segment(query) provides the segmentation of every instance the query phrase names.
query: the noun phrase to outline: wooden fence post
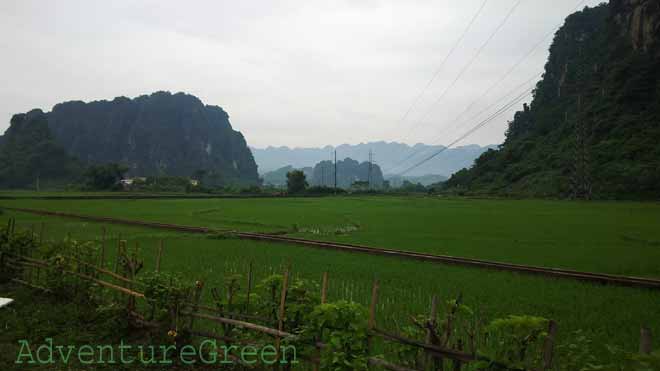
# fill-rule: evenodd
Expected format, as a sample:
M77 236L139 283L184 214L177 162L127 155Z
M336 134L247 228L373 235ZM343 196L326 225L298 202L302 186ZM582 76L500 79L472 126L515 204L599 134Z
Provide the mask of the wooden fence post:
M41 245L43 243L45 230L45 222L42 221L41 223L41 227L39 237L40 235L39 244Z
M321 297L321 304L326 304L327 300L327 293L329 281L328 280L328 272L324 271L322 276ZM313 365L313 371L318 371L320 366L320 362L319 362L315 360L312 361ZM320 357L320 353L317 348L316 354ZM321 340L319 337L319 341ZM321 335L320 333L319 336Z
M437 345L438 341L434 341L438 336L434 333L437 323L437 313L438 297L434 295L431 302L431 308L429 318L427 325L426 334L426 343L430 345ZM431 370L443 370L443 361L427 353L426 361L429 366Z
M285 309L287 294L289 277L290 273L289 268L287 268L284 273L283 277L278 317L278 330L283 332L284 328L284 323ZM276 336L275 342L276 352L276 360L275 369L279 369L280 357L281 356L280 351L281 340L280 336Z
M553 320L550 320L548 326L548 334L545 340L543 347L542 367L541 371L550 370L552 367L554 348L555 338L557 333L558 327L557 322Z
M379 282L376 278L373 283L372 289L372 293L369 311L368 326L367 351L367 357L371 356L373 338L372 334L376 326L376 311L378 299Z
M642 354L650 354L652 351L652 334L650 328L646 327L641 327L640 332L640 337L639 352Z
M462 367L462 362L459 360L455 359L454 361L453 359L453 371L460 371ZM459 339L458 341L457 348L458 351L462 351L463 349L463 344L462 339Z
M249 312L250 298L253 281L253 262L249 263L248 277L247 288L247 292L245 310L245 314L249 314Z
M323 273L322 280L321 299L321 304L325 304L327 301L328 280L328 272L326 271L324 272Z
M99 257L99 266L100 268L104 268L105 262L105 258L106 238L106 228L102 226L102 230L101 247ZM97 275L98 277L98 273L97 271Z
M193 300L193 304L192 313L196 313L198 309L200 298L201 300L201 295L204 285L203 281L202 281L197 280L195 284L195 292ZM194 316L191 314L188 326L188 332L193 331Z
M164 241L161 239L159 243L159 246L157 254L156 263L156 272L159 273L161 269L161 262L163 251L164 245Z
M135 279L137 264L137 259L138 243L136 240L134 250L130 257L128 255L128 251L126 251L126 255L127 263L131 281L129 282L128 286L130 290L133 290L133 283ZM129 310L134 311L136 307L135 297L129 295L129 300L128 307L129 305Z
M121 260L123 242L126 242L121 239L121 234L118 235L117 248L117 253L115 259L114 269L114 273L118 273L120 258Z

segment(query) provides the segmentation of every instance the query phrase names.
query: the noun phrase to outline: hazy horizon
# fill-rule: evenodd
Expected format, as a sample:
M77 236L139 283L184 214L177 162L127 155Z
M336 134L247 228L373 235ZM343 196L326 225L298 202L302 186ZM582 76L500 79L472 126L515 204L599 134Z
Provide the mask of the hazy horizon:
M184 6L177 2L159 1L101 3L86 1L59 3L32 1L4 1L0 5L1 44L7 57L0 60L0 69L7 75L0 91L0 131L5 131L13 114L39 108L49 112L54 104L72 100L110 100L118 96L134 97L162 90L191 93L207 104L221 106L229 113L232 126L243 133L251 147L283 146L308 148L377 141L447 145L502 104L477 116L478 112L492 104L510 90L542 72L552 37L544 38L579 4L593 6L601 1L558 0L552 3L525 0L488 1L461 43L405 121L401 120L482 4L484 0L391 2L367 0L356 2L292 2L264 3L206 2ZM507 122L522 105L522 100L492 123L460 143L485 145L502 143ZM483 99L476 99L511 69L510 75ZM479 51L510 11L510 17L475 60ZM529 58L521 59L536 45L540 45Z

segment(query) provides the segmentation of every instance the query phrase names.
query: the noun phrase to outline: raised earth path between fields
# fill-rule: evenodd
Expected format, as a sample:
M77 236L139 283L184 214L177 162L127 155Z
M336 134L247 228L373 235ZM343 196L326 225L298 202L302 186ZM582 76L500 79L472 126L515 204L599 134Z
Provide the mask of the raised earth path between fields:
M514 264L492 261L451 256L427 254L395 249L368 246L333 242L321 241L267 234L215 229L211 228L115 218L111 217L82 215L78 214L25 208L3 207L7 210L30 213L40 215L73 218L92 221L162 229L185 232L210 234L211 233L229 233L239 238L261 241L298 244L310 247L360 253L431 262L491 269L569 279L596 283L653 289L660 289L660 280L654 279L598 273L577 271L573 270Z

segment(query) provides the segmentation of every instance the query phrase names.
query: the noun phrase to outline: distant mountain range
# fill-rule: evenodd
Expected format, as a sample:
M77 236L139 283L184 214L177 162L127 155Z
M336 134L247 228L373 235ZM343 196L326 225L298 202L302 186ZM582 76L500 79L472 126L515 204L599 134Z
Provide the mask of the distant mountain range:
M369 157L369 151L372 151L375 163L379 165L385 175L397 174L429 155L445 147L438 145L428 145L419 143L413 146L401 143L380 141L378 142L362 143L354 145L348 144L343 144L337 147L327 146L320 148L295 148L283 147L251 148L252 152L260 173L264 174L288 166L295 168L313 167L320 162L334 159L333 152L336 148L338 161L348 158L361 162L368 161ZM422 176L430 174L448 176L463 168L470 167L475 159L489 149L497 148L496 144L483 147L478 145L467 145L459 147L447 149L433 159L405 175L412 176Z
M301 170L305 175L310 186L319 186L334 187L334 162L327 160L319 163L312 167L295 168L290 165L262 174L263 184L278 187L286 187L287 173L296 170ZM396 188L401 187L405 181L426 186L446 181L449 177L440 175L407 176L395 175L383 176L380 168L377 164L373 164L371 171L371 183L373 187L380 188L385 180L389 181L389 186ZM355 181L369 181L369 166L368 162L364 162L360 163L354 160L348 158L337 162L338 173L337 182L338 187L343 188L349 188Z

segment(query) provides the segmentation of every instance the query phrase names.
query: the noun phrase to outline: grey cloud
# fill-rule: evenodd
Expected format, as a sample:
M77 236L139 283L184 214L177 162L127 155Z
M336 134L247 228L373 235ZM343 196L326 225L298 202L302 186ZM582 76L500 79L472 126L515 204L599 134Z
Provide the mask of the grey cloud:
M261 147L269 145L309 146L378 140L402 140L412 126L416 127L407 141L432 143L436 137L445 144L468 129L470 121L459 127L453 119L518 60L539 39L567 16L577 0L524 0L512 18L445 99L431 109L431 105L496 26L515 0L490 0L483 13L446 68L404 124L398 122L476 10L482 0L394 1L200 1L183 3L172 1L57 1L11 0L0 3L0 44L4 53L0 63L4 83L0 86L0 130L7 128L11 114L37 107L48 110L59 101L107 99L120 95L135 96L157 90L185 91L200 97L205 103L221 105L230 113L232 124L243 132L252 146ZM495 92L473 106L472 115L543 67L550 39ZM465 141L486 144L500 142L513 110ZM424 113L431 110L426 120L418 122ZM588 1L586 5L596 5L598 1Z

